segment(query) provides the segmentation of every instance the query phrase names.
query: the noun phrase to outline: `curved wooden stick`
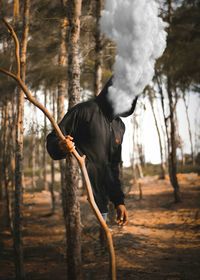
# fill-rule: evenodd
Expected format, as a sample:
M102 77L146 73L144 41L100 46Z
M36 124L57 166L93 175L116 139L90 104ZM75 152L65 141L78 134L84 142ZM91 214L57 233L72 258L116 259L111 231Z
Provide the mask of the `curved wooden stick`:
M116 280L116 266L115 253L113 244L112 235L95 202L91 185L85 163L85 156L80 156L76 149L72 149L72 153L77 160L81 169L87 192L88 200L94 213L98 220L106 235L108 245L110 261L110 272L112 280ZM44 113L51 123L56 132L58 136L61 140L65 140L65 137L55 120L47 109L39 102L37 100L31 93L26 85L20 77L19 46L19 42L17 36L15 32L8 22L4 18L3 21L14 39L15 43L15 51L17 63L17 75L5 69L0 68L0 72L1 72L9 76L15 80L21 88L29 101L37 107Z

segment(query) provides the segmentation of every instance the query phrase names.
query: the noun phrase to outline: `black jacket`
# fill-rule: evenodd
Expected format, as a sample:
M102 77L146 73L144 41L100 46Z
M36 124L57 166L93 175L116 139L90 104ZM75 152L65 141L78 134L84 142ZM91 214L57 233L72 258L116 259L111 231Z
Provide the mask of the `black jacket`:
M111 106L107 99L107 93L111 80L110 80L98 97L92 100L78 104L69 110L60 123L59 126L64 135L71 135L74 139L75 145L79 153L86 155L86 165L92 186L95 200L101 212L103 213L108 211L107 206L109 199L113 202L115 206L120 204L124 204L124 195L121 188L121 183L119 177L119 164L121 161L121 145L125 129L125 125L119 117L113 116L113 111ZM62 159L66 156L60 149L58 143L58 138L53 130L47 137L47 149L51 157L56 160Z

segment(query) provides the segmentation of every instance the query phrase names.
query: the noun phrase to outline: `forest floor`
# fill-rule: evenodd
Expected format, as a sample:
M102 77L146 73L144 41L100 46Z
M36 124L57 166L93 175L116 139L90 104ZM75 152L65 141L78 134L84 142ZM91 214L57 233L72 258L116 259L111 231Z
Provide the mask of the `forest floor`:
M122 228L114 224L110 225L113 235L117 259L117 280L200 280L200 177L195 174L178 174L182 195L182 203L174 204L172 190L168 180L159 180L155 177L145 177L141 182L143 194L143 199L139 200L139 195L137 187L132 187L127 195L126 203L129 213L129 224ZM24 193L24 224L23 231L25 267L27 279L34 280L66 280L65 255L65 233L61 208L57 193L57 209L54 215L48 216L50 209L50 194L46 191L34 193ZM91 212L85 197L80 197L83 229L82 234L82 252L84 280L108 280L108 253L103 251L100 245L98 237L98 226ZM9 232L4 225L1 210L0 215L0 280L14 280L14 272L12 242Z

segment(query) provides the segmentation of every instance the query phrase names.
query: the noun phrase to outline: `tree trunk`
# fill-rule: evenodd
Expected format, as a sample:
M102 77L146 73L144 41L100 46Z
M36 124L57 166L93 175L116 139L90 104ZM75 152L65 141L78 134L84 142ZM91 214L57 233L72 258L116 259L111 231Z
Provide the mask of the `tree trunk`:
M161 166L161 172L159 178L161 179L165 179L165 175L166 171L165 167L163 151L162 142L159 128L158 123L155 112L154 108L153 101L155 97L155 95L152 88L149 87L147 91L148 93L150 103L153 115L156 128L158 136L160 150Z
M174 119L176 130L175 134L176 148L177 149L179 148L180 149L181 157L181 163L183 167L185 164L185 160L184 151L183 142L179 132L179 125L178 121L177 110L175 108L175 104L174 106ZM177 96L177 94L175 91L175 96ZM176 104L177 102L179 100L176 100Z
M67 54L66 37L67 25L68 23L67 18L63 18L65 19L61 19L60 26L60 44L58 60L58 65L62 67L66 67L67 63ZM64 101L67 94L67 81L65 80L61 80L58 84L57 108L57 121L60 122L62 118L63 118L65 113L64 108ZM59 163L61 178L61 188L62 202L64 217L66 216L66 208L65 210L66 204L65 181L65 168L66 170L65 161L60 159ZM62 9L66 8L63 2L62 5Z
M49 190L51 195L51 213L54 214L55 210L55 195L54 191L55 183L55 164L54 160L51 160L51 181L49 186ZM51 95L52 95L52 106L53 116L55 120L55 92L53 91Z
M22 200L23 178L23 128L24 106L24 94L21 90L18 96L17 105L17 112L16 135L16 158L15 181L15 192L14 215L14 220L13 224L14 236L13 234L14 240L15 264L16 275L16 279L20 279L21 280L25 279L24 265L23 258L22 230L22 226L21 222L22 218L21 208ZM26 71L26 58L27 46L29 27L29 7L30 5L29 0L26 0L24 4L23 25L23 29L21 49L20 64L21 62L21 77L23 81L25 81Z
M13 15L14 19L17 19L19 16L19 0L14 0L13 3Z
M192 136L190 121L189 116L188 110L188 106L186 102L185 92L184 94L183 92L183 100L185 108L186 115L188 127L189 137L190 141L191 155L192 164L193 166L195 165L194 150Z
M101 12L103 8L103 0L98 0L100 1L96 1L96 16L95 14L96 22L95 43L95 70L94 75L95 73L94 86L94 93L96 97L100 92L102 88L102 62L103 46L103 42L102 44L103 37L100 28L100 24Z
M36 187L36 137L37 133L36 124L36 115L37 115L36 111L36 107L34 106L33 105L32 109L34 113L33 124L32 122L31 133L31 138L30 142L31 152L30 159L31 177L31 181L32 191L34 191ZM35 93L35 99L36 97L36 91ZM29 105L32 106L32 104Z
M42 151L43 155L42 159L43 173L43 185L44 190L48 190L47 181L47 176L46 159L46 144L47 128L47 120L45 114L44 116L44 121L43 138L43 145L42 149L43 149ZM46 108L47 104L47 90L45 87L44 94L44 105Z
M5 104L3 107L4 109L3 120L3 124L2 143L2 176L3 174L2 181L2 186L4 186L4 195L5 201L6 219L6 225L9 229L13 228L11 226L11 221L10 202L9 182L9 165L11 161L11 159L9 157L9 110L9 101L7 100L6 99ZM12 229L11 232L12 234Z
M170 135L168 145L169 152L168 159L169 169L169 173L170 181L174 190L174 194L175 202L180 202L181 200L180 193L180 189L177 178L177 165L176 144L176 139L175 120L175 116L176 100L173 103L173 100L172 83L170 75L171 71L171 68L169 68L167 76L167 92L169 103L169 108L170 116L169 114L170 130ZM172 0L168 0L167 2L168 6L168 20L169 26L168 31L170 34L171 30L171 25L173 9L172 6Z
M68 154L66 162L66 183L65 187L66 197L66 204L65 208L66 212L65 220L66 226L67 250L67 275L68 279L78 280L82 279L81 256L81 235L80 212L80 208L78 198L78 182L79 176L78 165L76 159L70 154ZM67 8L69 22L68 51L68 79L69 83L68 86L69 108L70 108L80 101L80 76L79 53L80 20L82 0L70 0L68 3L68 10Z
M168 165L170 181L172 186L174 190L174 194L175 202L179 202L181 201L180 194L180 189L178 184L177 175L177 171L176 152L176 142L175 127L174 112L174 108L175 110L173 99L171 85L170 78L168 75L167 90L168 97L169 103L169 109L170 113L169 117L166 117L164 102L164 96L161 84L161 82L159 79L158 73L156 73L156 78L159 90L159 92L161 96L161 103L166 132L167 139L168 157ZM168 118L170 121L170 129L169 131L168 124Z
M177 165L176 146L175 117L174 111L175 109L175 105L173 101L173 97L171 85L171 81L169 76L168 75L167 86L167 90L169 102L170 117L169 115L170 123L170 143L169 162L169 171L170 181L172 185L174 190L174 194L175 202L179 202L181 201L180 194L180 189L177 178Z
M32 126L31 141L31 180L32 190L34 191L36 187L36 182L35 178L36 176L35 172L36 168L36 148L35 150L36 146L36 132L35 125L34 122Z
M0 201L4 200L3 199L3 149L0 149ZM3 122L4 122L3 115L3 105L1 108L1 115L0 120L1 118L0 134L0 144L2 148L4 146L3 139L3 133L4 129Z

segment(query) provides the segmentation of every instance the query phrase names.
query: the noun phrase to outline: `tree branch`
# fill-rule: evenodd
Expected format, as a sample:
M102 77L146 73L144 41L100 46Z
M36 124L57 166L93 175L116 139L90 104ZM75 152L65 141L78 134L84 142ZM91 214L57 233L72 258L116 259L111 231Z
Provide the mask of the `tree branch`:
M111 279L116 280L116 268L115 253L113 244L112 235L109 229L98 208L94 199L92 188L86 167L85 162L85 156L80 156L76 149L72 149L72 153L77 160L81 169L85 183L87 192L88 200L93 211L98 220L106 235L108 244L110 259L110 265ZM20 76L21 70L20 68L19 43L17 36L15 32L8 22L4 18L3 21L7 27L13 38L15 43L15 54L17 62L17 75L5 69L0 68L0 72L9 76L16 81L23 91L28 100L42 111L50 121L58 136L61 140L65 140L65 137L55 120L46 107L41 104L31 93L26 85L22 80Z
M19 41L15 32L11 25L9 24L5 18L2 19L2 20L8 29L9 32L13 38L15 43L15 54L17 65L17 75L19 78L21 74L20 59L20 50Z

